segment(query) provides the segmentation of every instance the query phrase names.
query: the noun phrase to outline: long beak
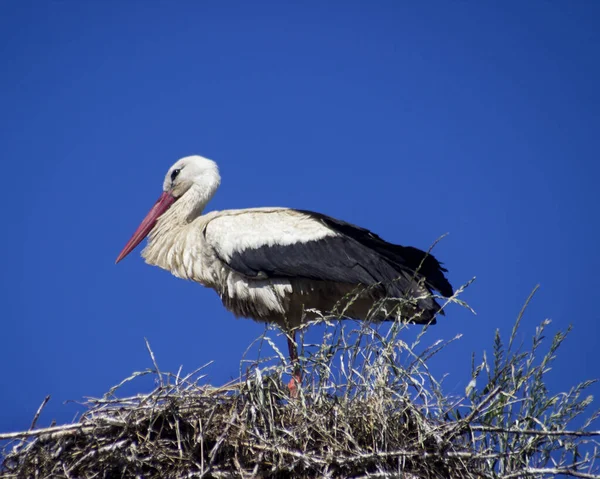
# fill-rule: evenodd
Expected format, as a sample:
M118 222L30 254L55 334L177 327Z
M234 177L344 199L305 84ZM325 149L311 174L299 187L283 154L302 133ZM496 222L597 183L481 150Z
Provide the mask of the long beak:
M176 198L172 196L169 192L163 192L158 200L146 216L125 246L117 258L115 264L120 262L124 258L146 237L155 225L159 217L168 210L171 205L175 202Z

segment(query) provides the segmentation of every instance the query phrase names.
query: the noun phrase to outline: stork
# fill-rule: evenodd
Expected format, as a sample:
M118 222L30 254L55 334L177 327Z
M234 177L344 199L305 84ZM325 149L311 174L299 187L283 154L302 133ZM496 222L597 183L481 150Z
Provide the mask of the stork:
M177 277L195 281L218 292L225 307L238 317L247 317L261 322L274 323L287 332L290 358L294 367L292 379L288 386L294 396L301 378L294 332L303 324L315 318L316 311L330 312L341 299L350 294L354 294L354 301L344 312L344 317L365 320L376 301L390 301L388 307L381 307L374 320L405 320L417 324L434 324L436 315L443 312L432 294L434 289L447 298L454 292L444 274L446 270L434 256L416 248L391 244L364 228L316 212L278 207L258 208L203 212L218 188L221 180L217 163L201 156L188 156L179 160L168 170L163 183L163 192L117 258L116 263L122 260L148 235L148 244L141 253L147 263L167 270ZM401 308L397 307L401 298L406 300Z

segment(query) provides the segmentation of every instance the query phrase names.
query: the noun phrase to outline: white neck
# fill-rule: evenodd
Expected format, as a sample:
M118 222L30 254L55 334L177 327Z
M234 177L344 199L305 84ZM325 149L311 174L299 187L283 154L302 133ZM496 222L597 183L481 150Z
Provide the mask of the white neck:
M179 256L183 254L188 227L196 219L200 216L208 203L214 195L220 183L220 177L207 175L196 179L192 185L158 220L148 237L148 244L141 253L147 263L153 264L173 272L181 262Z

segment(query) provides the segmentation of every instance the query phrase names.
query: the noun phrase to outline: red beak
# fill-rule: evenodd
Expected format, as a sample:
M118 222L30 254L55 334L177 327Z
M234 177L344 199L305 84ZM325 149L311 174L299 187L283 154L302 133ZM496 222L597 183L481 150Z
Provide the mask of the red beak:
M125 246L117 258L115 264L119 262L129 254L149 233L155 225L159 217L168 210L171 205L175 202L176 198L167 192L163 192L158 200L144 219L131 238Z

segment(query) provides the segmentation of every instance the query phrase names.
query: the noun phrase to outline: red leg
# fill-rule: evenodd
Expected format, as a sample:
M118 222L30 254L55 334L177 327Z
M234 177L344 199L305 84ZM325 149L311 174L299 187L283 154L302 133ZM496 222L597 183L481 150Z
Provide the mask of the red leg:
M298 395L298 387L301 383L302 379L302 376L298 362L298 355L297 348L295 342L295 332L291 332L291 337L288 337L288 345L289 353L291 361L293 368L292 378L288 384L288 388L290 392L290 396L295 399Z

